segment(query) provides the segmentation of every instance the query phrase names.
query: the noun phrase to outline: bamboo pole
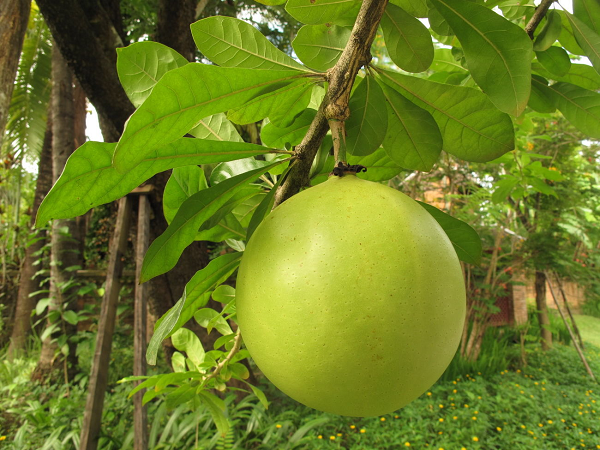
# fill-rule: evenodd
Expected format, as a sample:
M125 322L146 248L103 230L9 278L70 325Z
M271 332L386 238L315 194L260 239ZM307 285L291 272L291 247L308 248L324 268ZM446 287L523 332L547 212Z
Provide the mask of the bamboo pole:
M586 369L592 380L596 382L596 379L577 341L569 324L554 293L551 281L547 273L544 271L553 298L558 310L561 317L572 339L574 345Z
M562 283L557 273L553 272L557 281L567 312L570 318L575 332L579 340L580 345L582 350L585 349L584 345L579 329L573 316L565 293L563 288Z

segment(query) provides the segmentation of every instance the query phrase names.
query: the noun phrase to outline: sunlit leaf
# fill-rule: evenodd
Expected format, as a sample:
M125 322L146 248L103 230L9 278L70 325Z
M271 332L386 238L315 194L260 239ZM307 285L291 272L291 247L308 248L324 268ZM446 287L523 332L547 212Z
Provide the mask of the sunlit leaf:
M574 16L565 11L565 14L571 25L575 37L578 43L598 73L600 73L600 36L586 25L586 24L575 16Z
M294 146L300 143L305 135L310 125L316 114L316 111L312 109L307 109L288 127L280 128L271 123L267 124L262 128L261 137L264 144L274 148L284 148L286 143Z
M600 139L600 94L565 82L559 82L548 87L555 95L556 106L570 123L584 133L593 138Z
M427 17L429 9L427 5L427 0L390 0L389 4L390 3L398 6L408 13L415 17L423 18Z
M350 25L353 17L355 18L361 3L360 0L289 0L286 5L286 11L299 22L310 25L316 25L328 23L332 23L338 25Z
M334 66L346 45L351 31L347 28L326 23L319 25L304 25L298 32L292 43L295 52L300 60L309 67L319 71L325 71Z
M165 187L163 195L163 212L167 223L171 223L177 211L183 202L192 195L208 187L203 168L196 166L186 166L173 169L173 170Z

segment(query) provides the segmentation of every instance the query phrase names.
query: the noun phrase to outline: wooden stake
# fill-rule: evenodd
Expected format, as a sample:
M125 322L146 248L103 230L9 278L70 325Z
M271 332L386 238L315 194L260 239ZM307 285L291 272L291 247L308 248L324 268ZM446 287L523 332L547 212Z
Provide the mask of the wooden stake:
M141 270L144 256L148 248L150 223L150 207L147 195L140 195L139 200L137 232L137 241L135 258L136 262L136 281L134 307L134 361L133 374L137 376L146 375L146 323L147 315L146 303L148 284L140 284ZM147 412L142 403L145 388L135 394L133 398L134 406L134 450L147 450L148 446ZM135 385L142 383L138 380Z
M546 272L544 272L553 298L558 310L561 317L570 335L574 345L586 369L592 380L597 381L582 351L566 318L554 293L550 278Z
M105 292L102 303L96 343L96 347L91 371L88 394L84 414L79 450L96 450L101 423L104 397L108 382L108 374L112 341L115 325L117 302L121 284L120 279L123 265L122 258L126 250L131 212L131 201L127 196L119 200L119 206L114 234L111 243L109 261L108 265Z
M579 340L580 345L582 350L585 349L584 345L579 329L573 316L565 293L563 288L562 283L557 273L553 272L557 281L567 312L570 318L575 332Z

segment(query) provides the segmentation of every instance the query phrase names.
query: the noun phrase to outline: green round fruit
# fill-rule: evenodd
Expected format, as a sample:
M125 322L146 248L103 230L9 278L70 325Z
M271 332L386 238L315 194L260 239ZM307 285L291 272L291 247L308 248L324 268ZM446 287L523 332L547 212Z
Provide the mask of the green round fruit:
M291 198L274 210L258 227L248 243L239 269L236 296L238 322L247 348L259 368L278 388L299 402L318 410L349 416L370 416L386 414L402 407L426 391L442 374L455 354L462 332L465 314L465 291L461 268L453 246L440 226L425 209L405 195L386 186L347 175L342 178L334 177Z

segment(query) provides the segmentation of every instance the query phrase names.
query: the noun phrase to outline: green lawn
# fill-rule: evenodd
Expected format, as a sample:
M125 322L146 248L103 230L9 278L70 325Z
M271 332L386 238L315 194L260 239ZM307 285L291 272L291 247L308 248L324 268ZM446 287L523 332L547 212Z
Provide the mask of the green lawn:
M575 319L581 334L584 342L588 342L600 348L600 318L590 316L582 315L574 315Z

